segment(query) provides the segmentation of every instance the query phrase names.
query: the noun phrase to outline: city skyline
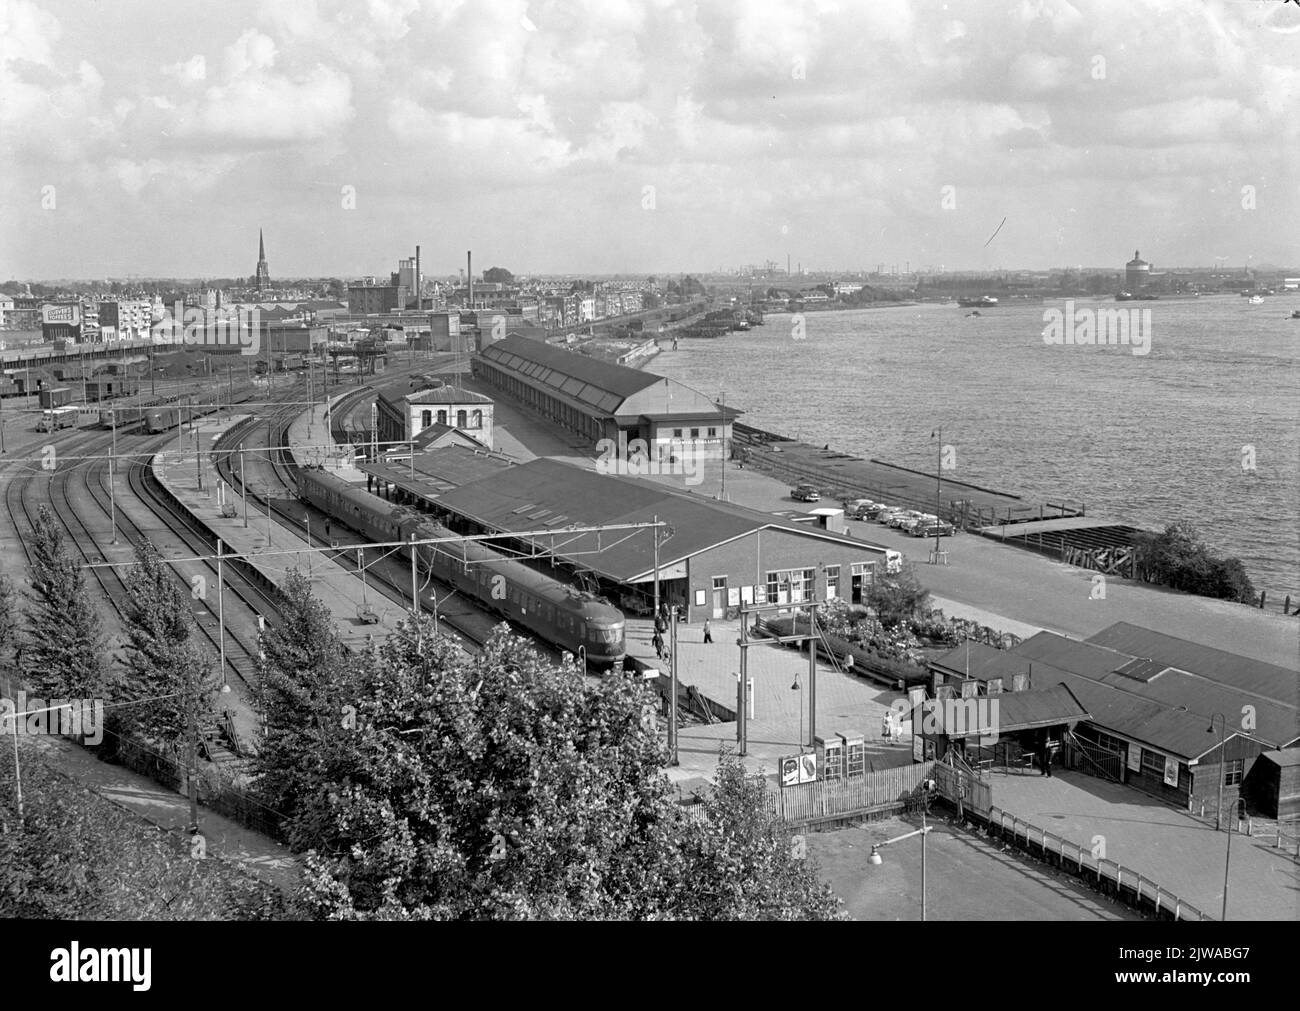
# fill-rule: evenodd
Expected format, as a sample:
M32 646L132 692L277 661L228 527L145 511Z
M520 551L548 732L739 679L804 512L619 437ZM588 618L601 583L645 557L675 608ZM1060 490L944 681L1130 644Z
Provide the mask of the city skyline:
M1194 6L1170 2L1011 5L971 3L944 10L903 5L747 4L702 8L678 3L422 5L394 0L355 11L334 2L302 7L263 3L157 9L132 0L109 7L5 0L0 125L9 141L0 157L0 277L251 277L250 234L265 229L273 278L376 275L421 244L427 276L452 274L472 247L477 262L527 274L672 274L790 258L812 272L928 264L959 272L1123 263L1136 245L1157 264L1295 265L1300 247L1286 226L1300 217L1296 179L1300 72L1293 66L1300 7L1238 0Z

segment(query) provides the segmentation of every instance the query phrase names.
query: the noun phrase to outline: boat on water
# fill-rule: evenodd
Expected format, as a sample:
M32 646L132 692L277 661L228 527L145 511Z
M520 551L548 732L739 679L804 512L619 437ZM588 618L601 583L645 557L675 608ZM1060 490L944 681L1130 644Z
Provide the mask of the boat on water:
M958 304L960 307L971 308L978 308L994 306L998 305L998 298L988 295L983 295L977 298L958 298Z
M1262 296L1256 295L1249 298L1248 304L1254 305L1263 304L1264 300Z

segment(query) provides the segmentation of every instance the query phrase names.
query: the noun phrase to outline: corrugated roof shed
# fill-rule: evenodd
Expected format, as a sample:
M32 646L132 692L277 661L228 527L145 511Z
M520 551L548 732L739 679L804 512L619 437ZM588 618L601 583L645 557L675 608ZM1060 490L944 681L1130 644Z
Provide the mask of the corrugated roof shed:
M877 553L883 557L884 549L858 540L775 520L772 516L731 504L675 492L665 485L623 476L606 475L545 457L480 480L442 496L439 504L493 531L519 531L555 527L556 536L543 542L546 549L609 578L629 582L650 573L653 541L649 532L623 531L563 535L564 527L651 523L656 517L670 527L660 544L660 568L665 568L715 545L768 527L857 547L866 555Z
M1251 692L1276 701L1294 706L1300 698L1300 671L1262 662L1125 622L1119 622L1090 637L1088 642L1133 655L1160 661L1163 666L1178 668L1225 685Z
M663 379L659 376L640 370L605 362L522 336L511 336L487 346L480 354L483 358L494 361L538 380L562 393L614 413L623 400Z

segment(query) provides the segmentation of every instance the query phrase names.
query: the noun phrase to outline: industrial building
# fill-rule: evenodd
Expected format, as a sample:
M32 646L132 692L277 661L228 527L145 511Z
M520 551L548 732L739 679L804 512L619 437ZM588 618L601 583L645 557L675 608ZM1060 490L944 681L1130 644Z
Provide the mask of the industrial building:
M608 363L540 341L516 335L486 346L472 361L472 374L567 429L596 443L602 440L643 440L652 459L664 461L693 452L697 458L724 456L730 445L732 421L742 413L678 382L637 369Z

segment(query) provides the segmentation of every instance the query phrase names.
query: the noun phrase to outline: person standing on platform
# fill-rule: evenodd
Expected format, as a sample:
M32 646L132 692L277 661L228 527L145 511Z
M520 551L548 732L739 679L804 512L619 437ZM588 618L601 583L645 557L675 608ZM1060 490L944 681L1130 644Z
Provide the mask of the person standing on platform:
M713 641L712 637L710 620L706 617L703 627L703 642L710 645Z
M660 632L657 627L652 638L652 643L660 660L664 660L664 641Z

